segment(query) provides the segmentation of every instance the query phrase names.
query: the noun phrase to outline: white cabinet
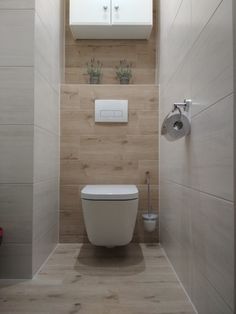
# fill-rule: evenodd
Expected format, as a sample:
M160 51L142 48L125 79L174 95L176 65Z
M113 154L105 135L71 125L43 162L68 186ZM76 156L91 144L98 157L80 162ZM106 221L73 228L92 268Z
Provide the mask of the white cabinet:
M85 25L110 25L110 20L111 11L110 13L111 4L110 0L70 0L70 25L74 25L78 24Z
M145 39L149 38L152 28L153 22L152 18L153 12L152 0L70 0L70 25L72 33L75 39Z
M117 25L131 25L129 24L136 25L143 25L152 24L152 1L146 0L113 0L112 3L112 24Z

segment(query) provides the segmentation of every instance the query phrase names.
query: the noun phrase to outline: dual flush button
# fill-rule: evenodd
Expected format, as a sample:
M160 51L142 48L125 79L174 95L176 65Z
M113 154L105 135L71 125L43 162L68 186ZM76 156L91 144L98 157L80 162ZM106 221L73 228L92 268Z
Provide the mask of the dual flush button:
M127 123L128 121L128 100L112 100L107 99L103 100L95 100L95 122L97 123L101 122L102 123Z

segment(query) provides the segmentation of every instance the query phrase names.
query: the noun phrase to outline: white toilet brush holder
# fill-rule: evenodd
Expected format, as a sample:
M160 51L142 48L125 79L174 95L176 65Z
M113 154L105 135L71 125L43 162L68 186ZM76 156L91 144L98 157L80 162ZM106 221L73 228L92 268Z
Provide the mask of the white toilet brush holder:
M156 227L157 219L158 219L158 215L153 213L146 213L142 215L144 226L145 231L150 232L151 232L155 231Z
M152 209L151 202L150 185L150 174L148 170L146 173L147 192L148 206L148 212L142 215L144 226L144 230L148 232L152 232L155 231L157 222L158 216L157 214L151 212L151 207Z

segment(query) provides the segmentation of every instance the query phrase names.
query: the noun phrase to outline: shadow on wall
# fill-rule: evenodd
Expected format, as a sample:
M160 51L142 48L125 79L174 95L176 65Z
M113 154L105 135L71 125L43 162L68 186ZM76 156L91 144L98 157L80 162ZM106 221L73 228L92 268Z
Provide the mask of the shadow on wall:
M111 276L127 276L136 274L142 272L145 268L145 264L143 255L142 250L139 244L135 244L133 243L127 246L121 247L110 248L110 249L103 247L97 247L87 243L82 245L81 249L76 262L74 269L83 274L93 276L104 275Z

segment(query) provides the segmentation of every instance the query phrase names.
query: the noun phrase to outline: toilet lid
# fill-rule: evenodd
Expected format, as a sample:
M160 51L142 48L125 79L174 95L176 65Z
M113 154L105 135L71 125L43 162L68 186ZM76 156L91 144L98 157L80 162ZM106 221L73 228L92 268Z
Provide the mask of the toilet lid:
M137 199L138 197L138 190L136 186L134 185L87 185L82 189L81 193L81 197L82 199L93 200L128 200Z

